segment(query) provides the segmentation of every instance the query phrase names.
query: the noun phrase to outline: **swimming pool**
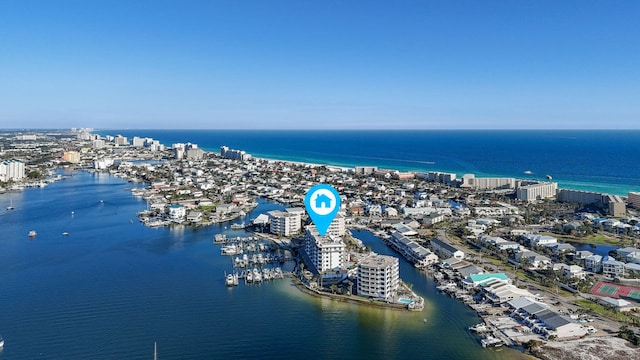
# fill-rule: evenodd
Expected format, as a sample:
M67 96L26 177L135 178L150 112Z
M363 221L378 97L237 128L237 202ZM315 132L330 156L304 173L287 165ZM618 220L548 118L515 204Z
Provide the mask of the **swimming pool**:
M404 304L409 304L413 303L413 300L405 298L400 298L399 297L398 302Z

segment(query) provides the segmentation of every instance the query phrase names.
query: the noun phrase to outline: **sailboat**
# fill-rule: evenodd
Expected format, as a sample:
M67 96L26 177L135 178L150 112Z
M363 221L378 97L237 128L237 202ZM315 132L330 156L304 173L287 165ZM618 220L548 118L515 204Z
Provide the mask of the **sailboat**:
M154 360L157 360L157 342L154 342Z
M6 210L14 210L14 208L12 204L12 199L10 199L10 205L6 207Z

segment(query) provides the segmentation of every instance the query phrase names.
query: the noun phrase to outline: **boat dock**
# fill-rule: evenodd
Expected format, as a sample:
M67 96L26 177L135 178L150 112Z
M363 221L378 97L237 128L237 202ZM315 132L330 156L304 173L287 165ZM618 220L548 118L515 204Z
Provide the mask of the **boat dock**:
M227 286L237 286L242 279L245 284L258 284L269 281L283 278L289 274L282 271L280 267L270 268L264 268L260 269L256 267L255 268L234 272L231 274L225 274L225 282Z

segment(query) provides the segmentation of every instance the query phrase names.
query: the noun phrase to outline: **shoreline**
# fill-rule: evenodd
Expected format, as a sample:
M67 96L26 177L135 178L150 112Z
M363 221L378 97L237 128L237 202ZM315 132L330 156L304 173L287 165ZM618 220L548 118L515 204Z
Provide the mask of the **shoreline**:
M545 178L547 174L538 171L528 175L525 171L536 170L524 168L516 173L506 174L481 171L474 169L463 170L459 169L436 168L440 165L437 160L430 161L369 157L362 156L362 161L341 161L321 160L317 157L306 158L301 156L293 158L283 154L267 154L242 148L239 150L244 150L254 158L270 161L278 161L296 164L308 164L314 166L324 166L342 169L352 169L356 166L374 166L382 170L419 173L424 172L432 172L454 173L459 177L465 174L474 174L478 177L491 178L495 177L504 178L514 178L518 180L528 180L547 181ZM629 192L640 191L640 188L636 189L630 184L613 184L593 182L586 182L580 179L574 180L566 180L556 176L551 171L547 173L553 176L553 182L558 182L558 189L564 189L600 193L627 197ZM144 136L139 133L149 132L154 133L163 130L137 129L112 129L108 130L95 130L91 132L101 136L110 132L124 131L128 136ZM421 163L424 167L405 166L396 164L380 164L386 161L406 163ZM212 153L219 153L218 149L203 144L199 144L204 151ZM240 134L248 130L222 130L228 132ZM476 132L484 130L451 130L451 132ZM165 144L174 140L158 139L163 144L169 148L171 144ZM341 133L351 131L358 134L360 130L336 130ZM530 130L503 130L507 132L516 131L526 132ZM188 133L192 130L177 130ZM300 130L282 130L286 131L295 132ZM140 132L137 134L128 134L131 132ZM544 132L548 130L531 130ZM188 139L181 139L183 143ZM281 132L280 130L274 132Z

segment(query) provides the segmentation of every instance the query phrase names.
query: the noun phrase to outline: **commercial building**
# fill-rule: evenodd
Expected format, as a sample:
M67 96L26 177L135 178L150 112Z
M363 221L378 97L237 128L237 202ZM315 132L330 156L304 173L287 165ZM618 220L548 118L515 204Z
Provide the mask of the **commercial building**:
M357 292L359 296L369 297L384 300L391 300L397 293L400 281L399 274L399 262L397 258L391 256L379 255L375 254L359 262L357 274Z

